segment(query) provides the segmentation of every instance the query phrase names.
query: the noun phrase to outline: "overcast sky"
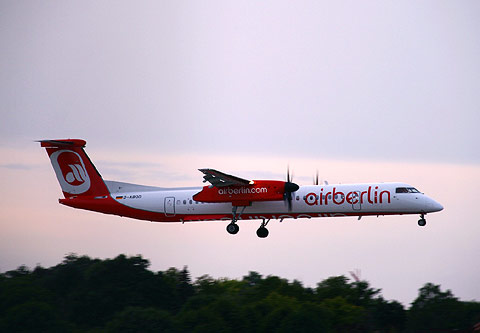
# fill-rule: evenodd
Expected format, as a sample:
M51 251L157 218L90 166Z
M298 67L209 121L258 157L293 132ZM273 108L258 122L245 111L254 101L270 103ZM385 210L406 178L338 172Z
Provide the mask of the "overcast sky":
M474 200L480 181L480 20L479 1L241 1L146 1L133 3L129 1L0 1L0 152L0 179L5 198L0 203L0 271L26 264L54 265L69 251L100 257L139 253L150 259L155 270L188 265L195 275L239 277L251 270L299 279L310 286L324 278L358 268L375 287L383 289L386 297L409 303L424 282L440 283L464 299L480 298L479 242L472 237L480 233ZM334 182L409 181L445 206L445 211L429 216L427 228L418 229L415 216L356 219L318 219L306 222L293 221L272 225L269 238L261 241L254 236L258 224L244 222L237 237L226 234L224 223L174 224L151 224L70 209L57 204L61 192L45 153L32 140L49 138L82 138L88 141L87 151L106 179L170 186L201 185L200 167L212 167L247 178L282 178L289 163L299 184L309 184L317 168L321 178Z

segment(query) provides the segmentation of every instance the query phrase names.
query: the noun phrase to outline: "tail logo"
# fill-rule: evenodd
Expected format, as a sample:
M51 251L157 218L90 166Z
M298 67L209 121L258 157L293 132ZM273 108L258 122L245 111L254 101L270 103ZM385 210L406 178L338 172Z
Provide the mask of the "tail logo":
M65 179L68 183L72 185L77 186L82 183L84 183L87 177L86 175L87 175L85 171L81 165L79 164L69 164L68 166L73 170L65 175Z
M50 158L57 177L63 191L72 194L82 194L90 189L91 182L84 163L80 155L74 151L68 150L59 150L51 154Z

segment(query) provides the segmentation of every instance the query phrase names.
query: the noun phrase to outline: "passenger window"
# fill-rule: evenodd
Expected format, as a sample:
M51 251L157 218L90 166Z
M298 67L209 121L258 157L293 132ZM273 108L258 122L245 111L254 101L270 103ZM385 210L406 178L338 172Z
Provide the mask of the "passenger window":
M186 200L183 200L183 204L185 205L186 204Z
M181 201L179 200L177 200L177 205L180 205Z
M192 200L189 200L189 204L191 205L192 204Z

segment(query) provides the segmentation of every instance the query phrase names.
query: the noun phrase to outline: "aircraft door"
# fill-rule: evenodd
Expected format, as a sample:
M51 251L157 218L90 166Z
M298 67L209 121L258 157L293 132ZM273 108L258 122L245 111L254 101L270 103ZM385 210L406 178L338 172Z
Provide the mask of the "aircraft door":
M361 210L360 192L361 191L357 191L352 193L352 209L355 211L357 211Z
M166 197L164 203L165 211L165 215L168 217L175 216L175 198L173 197Z

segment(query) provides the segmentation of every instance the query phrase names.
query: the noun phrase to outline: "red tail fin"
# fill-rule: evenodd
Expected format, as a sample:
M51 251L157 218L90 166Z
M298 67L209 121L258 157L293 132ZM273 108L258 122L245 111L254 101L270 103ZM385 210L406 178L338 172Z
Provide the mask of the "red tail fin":
M65 197L66 198L77 196L91 196L95 197L108 195L109 192L101 176L83 149L86 145L86 141L77 139L68 139L64 140L43 140L39 141L42 147L46 148L47 153L49 156L53 167Z

